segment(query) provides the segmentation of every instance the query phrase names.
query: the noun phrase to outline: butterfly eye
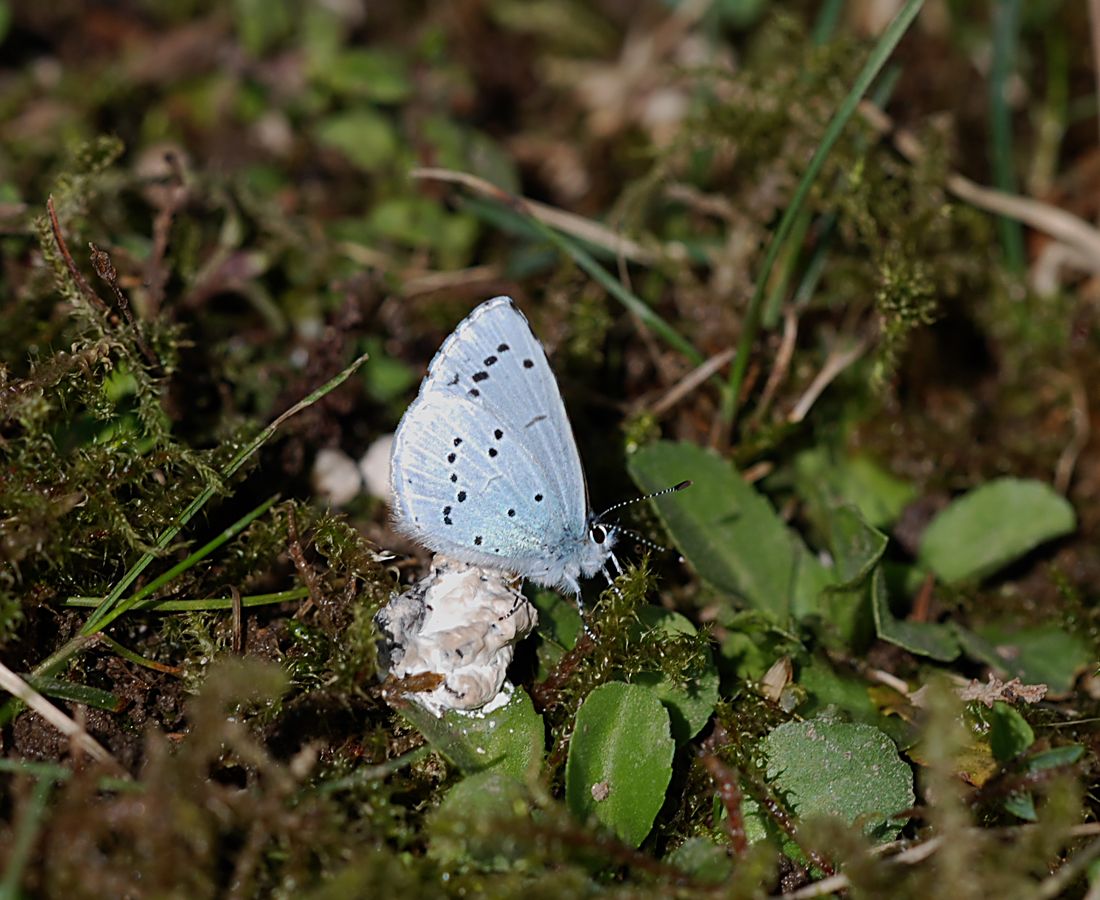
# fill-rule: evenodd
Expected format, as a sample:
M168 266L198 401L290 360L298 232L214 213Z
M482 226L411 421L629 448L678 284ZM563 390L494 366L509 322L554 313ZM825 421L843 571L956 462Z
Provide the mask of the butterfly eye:
M606 539L607 535L606 529L600 525L595 525L591 528L590 533L591 539L598 545L602 545Z

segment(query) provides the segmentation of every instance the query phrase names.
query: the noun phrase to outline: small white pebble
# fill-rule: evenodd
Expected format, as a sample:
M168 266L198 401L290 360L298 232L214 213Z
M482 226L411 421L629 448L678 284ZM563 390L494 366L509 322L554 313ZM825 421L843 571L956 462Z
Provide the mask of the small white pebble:
M362 482L359 469L352 458L339 449L326 448L317 453L311 475L311 483L315 494L328 503L337 507L345 505L357 496L361 492Z
M394 438L393 434L386 434L373 442L359 462L359 469L367 493L388 503L391 495L391 471L390 466L391 452Z

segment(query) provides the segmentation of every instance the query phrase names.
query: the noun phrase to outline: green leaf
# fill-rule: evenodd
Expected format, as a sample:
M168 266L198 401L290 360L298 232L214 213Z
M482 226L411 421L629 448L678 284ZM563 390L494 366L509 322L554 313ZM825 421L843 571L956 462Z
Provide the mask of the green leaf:
M320 55L310 60L313 78L334 93L367 99L379 103L397 103L407 98L411 90L405 58L395 52L379 49L367 49L358 48L339 51L334 55Z
M866 523L858 510L852 506L838 506L822 510L827 540L835 562L834 575L840 583L829 588L821 598L822 612L826 622L846 645L866 645L873 631L872 612L868 601L869 593L867 581L884 554L888 541L886 535Z
M481 868L493 871L504 871L510 868L529 851L522 840L512 839L513 830L500 825L528 813L529 802L521 782L499 771L491 770L472 774L453 786L429 819L430 842L428 852L430 857L445 865L451 865L474 862Z
M544 751L545 732L542 718L534 709L529 696L517 687L507 704L489 714L448 712L441 719L411 702L401 713L420 730L432 747L465 772L493 771L510 776L522 782L540 765Z
M993 756L998 762L1007 763L1028 750L1034 742L1035 738L1033 730L1025 718L1013 707L1003 702L997 701L987 715L990 721L990 743Z
M896 619L891 612L887 592L885 576L880 568L875 571L871 584L872 606L877 634L883 640L901 647L913 653L946 662L953 660L960 654L959 641L948 626L935 623L912 622Z
M767 762L766 772L774 787L786 797L794 812L802 818L825 815L839 816L848 823L862 822L866 833L879 840L889 840L896 836L904 822L895 817L914 804L912 770L900 757L894 744L887 735L873 726L820 719L786 723L773 730L761 743Z
M286 36L292 29L293 15L291 3L287 0L234 0L232 7L236 26L241 43L248 54L255 58L260 57L280 39Z
M640 672L631 679L632 683L646 686L652 689L669 713L671 732L677 744L682 744L696 735L710 718L719 697L719 675L709 646L701 665L685 682L677 682L660 672ZM697 632L693 624L681 614L653 606L639 608L638 615L640 623L647 628L661 629L671 635L681 634L694 636Z
M1026 767L1029 772L1038 772L1072 765L1080 760L1085 752L1085 746L1078 744L1071 744L1044 751L1029 757L1026 761Z
M853 587L866 580L885 552L888 540L885 534L867 524L857 509L851 506L842 506L831 510L827 520L829 545L835 560L838 582L837 588L844 589Z
M877 724L880 715L868 692L868 682L860 678L839 672L831 665L826 654L819 653L805 660L800 667L797 682L808 694L807 702L799 707L799 713L804 716L812 717L830 707L841 709L852 718L867 724Z
M669 854L666 861L698 881L710 884L720 884L727 881L733 873L733 863L726 849L718 845L712 840L702 837L691 837Z
M924 533L919 550L919 558L947 583L979 579L991 574L1023 556L1042 543L1072 532L1076 526L1074 510L1066 500L1043 482L1003 478L988 483L969 492L955 501L934 518Z
M23 677L29 685L43 695L57 699L73 702L109 711L117 711L122 708L123 702L117 695L104 690L55 678L27 675Z
M843 504L852 504L857 508L865 521L873 527L884 527L894 522L908 503L917 495L913 485L892 475L867 456L842 456L835 458L822 446L798 454L795 460L795 478L799 494L812 506L824 509Z
M374 171L391 160L396 155L398 143L396 133L388 117L371 109L360 109L331 115L317 124L315 136L319 142L340 152L353 164L366 171Z
M1025 821L1034 822L1038 820L1038 815L1034 804L1034 800L1030 792L1023 791L1011 794L1003 801L1005 810Z
M978 641L966 642L968 653L997 669L1028 684L1046 684L1051 695L1064 695L1071 690L1079 672L1095 660L1092 650L1087 640L1056 625L1042 625L1019 630L1001 625L992 624L977 629Z
M671 736L668 713L652 691L642 686L608 682L592 691L579 710L569 748L566 769L566 802L571 811L581 819L595 818L631 846L639 846L649 832L662 805L671 776L671 765L675 746Z
M630 474L643 491L655 491L689 478L694 486L655 500L657 511L678 546L700 576L720 590L741 596L753 607L769 614L776 621L783 623L792 615L799 617L818 610L820 593L831 581L830 574L809 551L801 539L782 522L768 500L746 483L729 463L699 447L685 443L658 442L642 448L629 459Z
M538 611L538 622L536 630L539 639L536 650L538 661L537 681L544 681L556 666L566 652L574 648L582 632L583 623L579 612L573 603L561 597L557 592L546 590L535 590L531 601Z

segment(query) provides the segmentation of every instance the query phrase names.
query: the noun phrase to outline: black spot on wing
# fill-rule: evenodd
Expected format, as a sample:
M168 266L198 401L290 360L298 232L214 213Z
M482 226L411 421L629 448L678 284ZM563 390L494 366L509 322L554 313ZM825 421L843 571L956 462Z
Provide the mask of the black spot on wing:
M484 371L479 371L472 376L472 380L476 383L481 382L489 378L488 372Z

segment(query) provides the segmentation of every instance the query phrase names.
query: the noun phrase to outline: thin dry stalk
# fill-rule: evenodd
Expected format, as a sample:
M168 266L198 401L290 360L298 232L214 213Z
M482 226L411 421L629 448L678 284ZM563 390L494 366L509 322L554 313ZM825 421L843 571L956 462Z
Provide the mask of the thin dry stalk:
M75 720L52 703L17 674L0 662L0 688L7 691L20 700L71 741L73 745L97 762L108 765L123 777L129 777L124 767Z

